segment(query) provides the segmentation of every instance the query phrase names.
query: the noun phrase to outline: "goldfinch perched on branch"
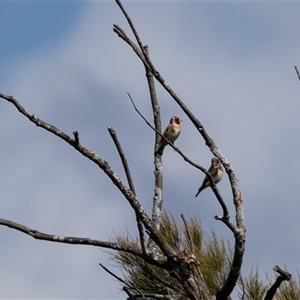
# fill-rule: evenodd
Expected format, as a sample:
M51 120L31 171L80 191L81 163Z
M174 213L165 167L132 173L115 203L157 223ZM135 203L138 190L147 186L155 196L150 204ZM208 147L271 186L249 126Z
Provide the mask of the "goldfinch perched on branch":
M180 122L182 121L179 117L175 116L173 117L172 117L169 124L163 133L163 136L167 139L173 144L180 134L181 130ZM160 140L158 149L155 152L155 154L160 154L158 155L162 156L164 149L167 144L167 143L162 137Z
M211 165L208 171L211 176L215 185L216 184L222 179L223 173L223 168L221 163L219 159L217 157L213 157L211 161ZM211 183L208 177L206 176L204 180L195 197L197 197L201 191L210 186L211 186Z

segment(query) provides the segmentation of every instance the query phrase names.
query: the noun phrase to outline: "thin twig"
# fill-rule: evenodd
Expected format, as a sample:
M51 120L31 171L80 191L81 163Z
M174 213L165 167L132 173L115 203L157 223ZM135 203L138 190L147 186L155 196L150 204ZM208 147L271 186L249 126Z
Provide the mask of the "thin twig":
M242 288L242 293L241 300L244 300L246 295L246 289L245 291L244 281L242 275L240 276L240 280Z
M150 71L151 71L151 67L149 66L147 61L143 53L136 44L132 42L128 36L126 34L118 25L114 24L113 27L113 31L122 39L129 45L141 60Z
M133 181L128 163L121 145L118 139L116 132L113 128L109 127L107 128L114 142L120 157L126 176L129 186L131 190L134 194L136 197L136 193ZM137 225L139 233L141 246L143 253L146 254L145 239L144 232L144 228L141 219L136 213L136 217Z
M26 117L37 126L42 128L52 133L60 138L64 140L71 145L75 147L77 146L76 143L75 139L73 139L69 136L54 126L43 121L36 116L36 115L28 113L25 109L13 96L9 96L2 93L0 93L0 98L2 98L13 104L21 114L22 114Z
M120 157L125 173L128 183L129 186L132 192L136 195L136 193L133 181L128 163L121 145L118 139L116 132L112 127L109 127L107 128L114 142Z
M104 266L103 264L99 263L100 267L101 267L108 273L116 279L122 283L127 286L131 286L127 284L129 283L126 283L123 279L119 277L111 271Z
M182 158L190 164L196 168L200 170L204 173L206 172L206 169L199 165L193 162L183 154L181 150L174 145L167 139L164 137L162 133L161 133L152 126L142 114L137 107L134 102L130 94L128 93L127 93L132 103L135 110L145 122L149 127L153 130L162 138L178 153L179 153Z
M79 146L80 142L79 139L79 135L78 131L74 131L73 133L74 137L74 141L75 147Z
M184 214L182 214L180 215L184 223L185 229L186 230L189 241L190 241L191 249L190 249L193 255L194 254L195 256L195 249L194 244L189 228L186 220Z
M297 76L300 82L300 74L297 68L297 66L294 67L297 74Z
M136 39L140 49L141 50L146 61L152 72L152 73L156 73L156 71L151 61L149 56L146 52L144 48L143 44L133 23L130 17L123 6L120 0L116 0L117 5L119 6L127 21Z
M128 288L126 287L128 287L133 290L134 290L140 294L142 294L142 292L138 289L135 287L131 285L127 282L115 274L103 265L104 264L99 263L100 266L108 273L112 276L119 281L124 284L123 290L127 293L127 291L129 292Z
M139 293L141 293L141 291L133 286L131 285L127 282L115 274L103 265L104 264L99 263L100 266L108 273L116 279L125 285L123 288L123 289L126 293L127 286L131 289L137 291Z

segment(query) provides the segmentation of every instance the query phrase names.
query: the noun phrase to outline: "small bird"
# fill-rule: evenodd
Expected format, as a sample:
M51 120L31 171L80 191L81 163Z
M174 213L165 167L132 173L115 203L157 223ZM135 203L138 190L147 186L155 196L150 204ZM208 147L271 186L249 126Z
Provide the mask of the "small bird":
M208 171L212 178L214 183L217 184L222 178L224 171L223 173L223 168L221 163L219 159L217 157L213 157L211 161L211 165ZM197 194L194 196L197 197L201 191L210 186L211 186L211 183L208 177L206 176L201 186L198 190Z
M167 139L173 144L180 134L181 130L180 122L182 121L179 117L175 116L173 117L172 117L169 124L163 133L163 136ZM155 154L160 154L158 155L162 156L165 146L169 144L162 138L160 140L158 149L155 152Z

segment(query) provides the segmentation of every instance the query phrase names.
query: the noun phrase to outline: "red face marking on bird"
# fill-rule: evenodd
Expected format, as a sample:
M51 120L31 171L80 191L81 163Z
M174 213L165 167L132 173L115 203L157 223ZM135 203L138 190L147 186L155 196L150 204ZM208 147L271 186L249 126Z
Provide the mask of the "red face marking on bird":
M175 116L176 117L173 117L174 124L179 125L180 125L181 120L182 121L179 117Z

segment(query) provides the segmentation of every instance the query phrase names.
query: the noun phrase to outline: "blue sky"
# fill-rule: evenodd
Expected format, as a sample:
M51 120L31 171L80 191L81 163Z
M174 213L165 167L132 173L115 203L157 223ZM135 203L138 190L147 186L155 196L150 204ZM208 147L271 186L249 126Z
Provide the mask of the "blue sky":
M293 271L298 269L300 239L297 233L300 226L299 215L299 137L300 83L293 68L296 64L300 69L299 3L237 2L124 2L125 6L136 26L144 43L148 45L152 60L165 79L200 120L219 148L232 163L241 186L244 203L247 232L246 250L242 272L247 275L257 263L263 277L266 270L270 275L274 265L285 265ZM126 93L130 93L139 108L148 119L152 119L148 94L143 67L129 47L112 32L112 24L118 24L131 35L123 16L114 2L0 2L0 33L2 44L0 51L0 92L13 95L27 110L71 135L74 130L78 130L81 142L109 162L118 174L124 179L124 173L114 146L106 129L111 125L117 132L127 157L142 205L149 213L153 194L153 133L134 111ZM9 219L46 233L108 240L116 234L128 231L136 235L134 215L121 195L101 171L62 141L30 123L3 99L0 104L1 173L1 218ZM0 263L1 294L3 298L91 298L124 299L126 295L119 290L119 284L98 266L100 262L118 273L107 253L97 248L80 246L63 245L34 240L28 236L4 227L0 227L2 241ZM188 217L198 211L205 229L215 228L221 237L233 238L223 224L212 219L222 211L208 188L196 200L194 196L204 176L181 160L171 149L164 149L164 206L178 218L182 212ZM210 164L211 154L196 131L170 97L157 85L164 127L174 114L183 118L181 135L176 144L189 158L206 167ZM234 220L234 212L228 178L224 177L218 186Z

